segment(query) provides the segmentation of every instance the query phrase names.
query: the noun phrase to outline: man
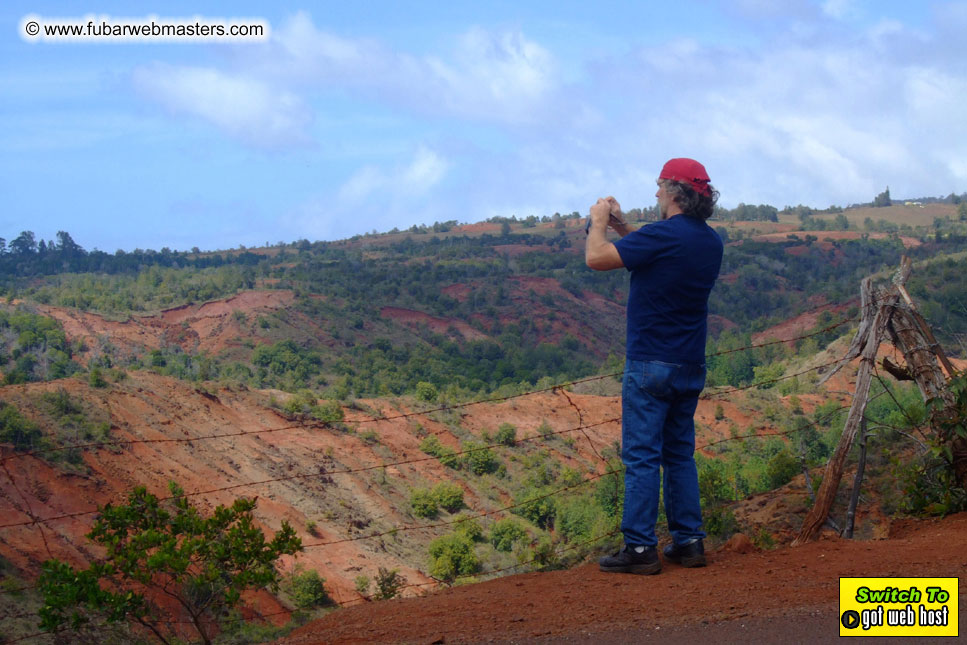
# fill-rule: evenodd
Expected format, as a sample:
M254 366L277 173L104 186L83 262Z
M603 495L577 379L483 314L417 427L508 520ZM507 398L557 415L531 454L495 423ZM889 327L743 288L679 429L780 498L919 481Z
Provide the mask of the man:
M723 242L706 221L712 214L718 196L703 165L692 159L678 158L667 161L659 175L657 197L662 220L635 230L627 225L614 198L601 199L591 208L586 250L586 265L596 270L628 269L631 273L627 312L626 360L622 391L622 460L626 468L624 508L622 523L625 545L619 553L599 559L601 571L645 574L661 572L655 531L659 498L659 474L662 469L665 510L673 542L662 551L665 559L688 567L705 566L701 510L694 452L694 414L705 380L705 351L708 297L721 269ZM611 244L607 239L608 225L622 238Z

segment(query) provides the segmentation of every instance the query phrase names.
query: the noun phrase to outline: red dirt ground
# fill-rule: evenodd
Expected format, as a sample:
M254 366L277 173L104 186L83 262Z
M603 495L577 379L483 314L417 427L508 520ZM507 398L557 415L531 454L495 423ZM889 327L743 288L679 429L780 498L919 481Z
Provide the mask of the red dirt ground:
M659 576L640 576L601 573L593 562L565 571L523 574L434 593L422 598L408 598L348 607L303 627L279 642L288 645L310 645L320 643L605 642L666 641L662 636L698 632L710 636L731 634L714 640L749 642L740 629L742 622L760 623L760 642L824 642L838 636L838 577L961 577L959 590L962 628L967 587L967 512L937 520L895 522L887 540L851 541L828 536L804 546L742 553L750 547L712 552L706 569L686 569L667 563ZM802 622L819 631L800 632ZM696 641L681 637L676 642Z
M288 290L252 290L227 298L199 304L189 304L162 311L155 315L135 316L124 322L110 320L100 315L74 309L42 305L37 306L38 311L60 321L69 340L83 339L93 347L99 337L109 338L110 342L122 349L133 351L143 348L157 349L166 344L177 344L187 351L204 351L216 353L235 342L241 336L251 336L250 332L245 329L257 315L286 308L292 304L295 298L293 292ZM245 315L243 321L234 317L235 311ZM83 363L87 357L80 356Z
M757 344L773 340L779 340L794 339L815 328L818 323L819 317L824 311L829 311L833 317L831 324L838 322L843 319L851 303L837 305L824 305L784 321L767 329L752 335L752 342ZM837 329L840 333L845 333L850 329L849 324L845 324Z

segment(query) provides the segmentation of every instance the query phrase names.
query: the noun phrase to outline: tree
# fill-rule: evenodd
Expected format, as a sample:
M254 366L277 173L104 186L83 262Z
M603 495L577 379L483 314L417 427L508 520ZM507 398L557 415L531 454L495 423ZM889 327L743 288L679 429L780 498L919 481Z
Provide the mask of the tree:
M10 242L9 247L11 252L20 255L37 252L37 244L34 233L30 231L23 231L19 236Z
M279 575L275 565L279 557L302 550L301 542L287 521L268 543L261 529L255 526L252 514L256 499L238 499L230 507L218 506L210 517L204 517L188 501L178 484L169 483L171 497L163 501L139 486L130 493L126 504L102 507L88 538L106 549L104 558L79 571L55 558L44 563L38 586L45 599L40 612L42 630L53 631L67 626L76 630L96 616L111 623L128 621L135 629L146 630L161 642L170 644L178 639L162 625L187 618L205 644L209 644L226 612L240 603L242 590L267 587L278 589ZM161 597L167 601L163 604L154 602Z
M397 596L405 584L404 580L399 574L397 569L387 569L383 567L379 567L375 581L376 587L374 598L378 600L388 600Z
M83 254L83 248L74 241L68 232L64 231L58 231L56 235L57 239L56 249L68 257Z
M890 196L889 187L887 187L885 191L877 195L873 202L873 207L887 207L892 205L892 201Z

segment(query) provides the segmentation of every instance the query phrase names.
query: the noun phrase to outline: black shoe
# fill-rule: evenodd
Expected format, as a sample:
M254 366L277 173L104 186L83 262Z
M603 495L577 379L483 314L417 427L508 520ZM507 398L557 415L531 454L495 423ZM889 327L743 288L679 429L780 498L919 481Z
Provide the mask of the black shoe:
M664 558L672 562L679 564L684 567L701 567L706 566L706 559L704 553L703 541L700 538L685 545L670 544L663 549L663 554Z
M626 545L622 550L611 556L605 556L599 559L599 569L604 572L628 573L646 575L656 574L660 572L662 566L656 548L652 546L634 546Z

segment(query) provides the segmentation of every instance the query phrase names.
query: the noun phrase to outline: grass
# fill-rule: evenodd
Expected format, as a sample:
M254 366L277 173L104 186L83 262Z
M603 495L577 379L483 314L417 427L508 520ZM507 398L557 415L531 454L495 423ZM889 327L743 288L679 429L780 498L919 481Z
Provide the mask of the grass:
M957 206L951 204L933 203L925 204L921 207L898 204L888 207L865 207L845 209L842 213L850 223L851 228L863 230L865 218L871 218L874 222L881 220L898 225L907 225L913 228L922 227L932 227L936 217L949 216L952 220L957 220ZM779 215L780 223L792 223L799 226L800 222L798 217L794 215ZM831 213L817 213L811 216L816 219L833 220L837 214Z

